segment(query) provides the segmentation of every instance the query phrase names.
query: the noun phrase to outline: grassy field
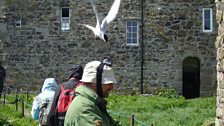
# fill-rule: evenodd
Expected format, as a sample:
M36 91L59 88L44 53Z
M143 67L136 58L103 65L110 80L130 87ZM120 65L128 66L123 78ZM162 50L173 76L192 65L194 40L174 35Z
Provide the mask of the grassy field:
M136 119L135 126L147 126L151 125L156 126L202 126L202 125L206 126L210 125L210 126L214 125L216 104L215 97L205 98L201 98L186 100L183 98L169 98L154 96L144 97L146 96L129 96L113 95L108 98L109 102L108 109L111 110L110 114L115 118L121 121L124 126L128 126L130 121L129 117L133 113Z
M21 110L18 111L18 113L15 109L15 106L13 105L4 105L4 107L1 103L0 108L0 126L36 126L38 125L38 121L35 121L29 116L22 117Z
M214 97L205 98L201 98L186 100L182 97L178 98L170 98L155 96L128 96L112 94L108 99L108 108L110 115L111 115L118 120L120 120L123 126L130 126L130 115L134 113L135 121L135 126L193 126L212 126L214 125L216 105L216 98ZM14 106L7 106L9 105L4 106L0 103L0 125L7 126L35 126L39 123L30 118L32 117L21 117L21 112L16 112ZM26 110L29 112L31 108L27 106ZM33 100L28 100L29 104L31 104Z
M31 107L27 105L23 106L25 107L25 117L22 116L22 107L21 102L22 101L18 102L18 111L16 111L16 109L15 104L9 104L7 103L11 103L15 102L16 94L9 94L11 95L6 95L6 103L8 104L3 105L3 95L2 98L0 100L0 126L36 126L38 125L38 121L34 121L31 117L30 115ZM27 104L32 105L33 97L35 95L30 95L27 100L26 98L26 94L19 94L18 97L19 99L23 99L26 103ZM30 116L27 116L28 115Z

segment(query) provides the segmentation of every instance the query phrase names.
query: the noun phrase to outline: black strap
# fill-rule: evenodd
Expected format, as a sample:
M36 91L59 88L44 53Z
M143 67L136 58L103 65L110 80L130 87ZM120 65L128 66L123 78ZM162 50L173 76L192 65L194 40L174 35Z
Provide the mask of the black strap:
M97 87L97 94L102 97L103 97L102 86L102 76L103 68L105 64L102 62L101 63L97 68L96 80L97 84L96 83Z

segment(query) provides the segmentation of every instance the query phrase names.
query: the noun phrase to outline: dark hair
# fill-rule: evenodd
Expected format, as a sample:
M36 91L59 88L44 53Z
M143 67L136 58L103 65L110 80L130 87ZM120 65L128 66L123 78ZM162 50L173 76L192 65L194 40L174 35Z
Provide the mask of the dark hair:
M74 78L79 79L77 80L81 80L83 72L83 67L80 65L76 65L78 66L72 66L69 70L70 76L69 74L69 79Z

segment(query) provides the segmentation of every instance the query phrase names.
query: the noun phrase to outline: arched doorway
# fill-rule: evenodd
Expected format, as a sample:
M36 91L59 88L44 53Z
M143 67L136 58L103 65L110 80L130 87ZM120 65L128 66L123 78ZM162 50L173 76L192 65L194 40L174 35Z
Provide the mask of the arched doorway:
M182 91L183 95L186 99L195 98L200 96L200 62L198 58L194 57L186 57L188 58L184 59L183 64L183 84Z

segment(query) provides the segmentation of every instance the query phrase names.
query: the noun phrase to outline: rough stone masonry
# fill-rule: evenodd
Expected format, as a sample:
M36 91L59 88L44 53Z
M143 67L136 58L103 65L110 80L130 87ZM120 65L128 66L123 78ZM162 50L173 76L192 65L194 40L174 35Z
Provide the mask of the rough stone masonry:
M141 62L143 62L143 78L144 93L152 93L156 87L165 87L172 86L181 95L184 89L183 74L188 67L193 68L195 67L199 74L196 76L199 86L197 89L199 96L210 96L216 94L216 49L214 44L217 34L217 24L215 21L215 4L214 0L144 0L144 5L141 9L141 0L122 0L121 6L116 20L110 24L108 30L109 42L105 43L95 39L91 31L78 24L83 23L94 25L96 19L91 6L86 0L0 0L0 59L7 68L7 84L28 89L38 89L42 84L44 79L48 77L55 77L59 83L67 78L67 71L69 66L75 64L80 64L84 66L87 62L94 60L100 60L107 56L113 59L113 67L118 81L117 90L131 94L140 92L141 66ZM213 15L213 31L208 33L202 31L202 14L203 8L211 8ZM129 45L126 43L127 31L126 25L127 21L137 21L137 36L138 40L135 45ZM70 11L70 30L67 32L61 32L61 11L63 7L69 7ZM96 0L97 8L100 18L104 17L114 0ZM190 56L199 61L199 67L192 62L185 62ZM142 8L143 10L144 19L141 23ZM143 35L143 50L141 48L142 42L142 33ZM17 26L21 20L21 27ZM143 52L143 61L141 58Z
M218 83L217 92L217 101L216 118L216 126L224 126L224 23L223 19L224 7L224 0L216 0L216 5L217 9L216 13L217 21L219 25L218 31L218 35L216 40L217 56L217 61L218 59L217 66L217 79Z

